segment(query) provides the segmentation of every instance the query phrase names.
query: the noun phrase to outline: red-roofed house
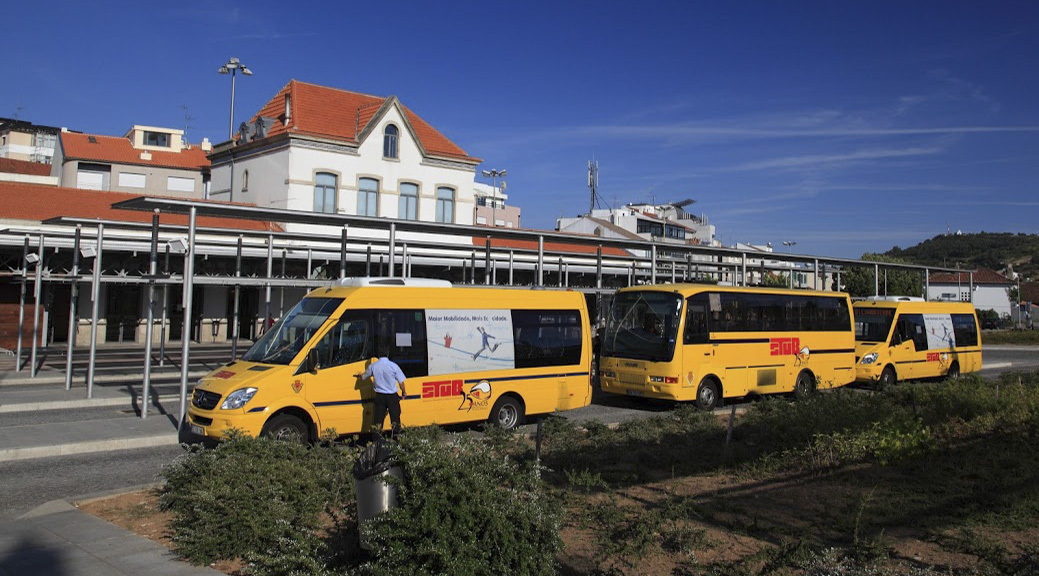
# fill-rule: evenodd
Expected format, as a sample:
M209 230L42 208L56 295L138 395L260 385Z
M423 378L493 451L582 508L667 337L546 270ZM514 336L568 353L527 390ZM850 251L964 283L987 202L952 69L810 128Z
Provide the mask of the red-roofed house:
M212 198L254 203L260 206L310 211L465 224L473 224L475 168L481 160L471 156L394 97L374 96L292 80L247 122L242 124L236 138L216 148L212 154Z
M53 174L59 177L61 187L202 199L206 197L209 175L209 161L205 155L212 149L207 139L197 146L184 143L182 130L141 126L135 126L122 137L94 135L64 131L60 134L58 149L55 153Z
M57 186L59 178L51 176L51 164L8 158L0 158L0 181L5 181L29 183Z
M926 299L933 300L973 302L977 310L994 310L1002 317L1010 317L1012 310L1009 290L1017 284L992 269L980 268L970 273L966 272L954 273L930 273ZM973 280L973 299L970 292Z

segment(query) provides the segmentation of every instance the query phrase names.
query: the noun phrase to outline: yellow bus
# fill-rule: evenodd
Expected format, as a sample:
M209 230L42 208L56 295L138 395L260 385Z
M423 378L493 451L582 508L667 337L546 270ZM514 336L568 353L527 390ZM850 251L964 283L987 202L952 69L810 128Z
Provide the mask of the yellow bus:
M975 310L970 302L928 302L920 298L898 297L879 297L853 303L857 349L856 380L882 387L894 384L899 380L945 377L956 377L960 374L978 371L982 365L981 337Z
M403 427L487 420L506 429L521 424L525 416L584 407L590 402L591 337L584 297L580 292L541 290L454 287L439 280L350 278L332 287L313 290L278 321L241 357L203 377L193 390L186 424L193 435L220 439L234 428L250 435L314 439L331 428L339 435L370 432L373 421L373 382L355 377L374 361L375 351L386 349L405 374L407 395L401 402Z
M603 392L681 401L694 401L702 409L714 409L726 398L793 392L800 396L817 390L849 385L855 379L854 338L850 299L847 294L797 290L733 287L690 284L667 284L620 289L614 297L601 345L600 382Z

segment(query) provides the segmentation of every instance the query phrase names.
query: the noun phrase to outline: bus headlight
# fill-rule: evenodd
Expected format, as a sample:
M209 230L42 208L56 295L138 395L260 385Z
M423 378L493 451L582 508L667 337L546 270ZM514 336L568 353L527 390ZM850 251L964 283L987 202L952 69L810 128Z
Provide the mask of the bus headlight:
M878 354L874 352L875 353L869 353L863 356L860 361L861 364L867 365L875 363L878 357Z
M257 388L251 387L236 390L227 396L221 405L221 409L226 410L237 409L241 408L250 401L257 391Z

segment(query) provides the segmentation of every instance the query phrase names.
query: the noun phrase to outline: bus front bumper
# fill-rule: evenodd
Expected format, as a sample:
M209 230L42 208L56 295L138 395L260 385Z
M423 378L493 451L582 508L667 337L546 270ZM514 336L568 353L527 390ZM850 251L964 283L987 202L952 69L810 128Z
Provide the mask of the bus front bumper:
M186 424L191 433L204 438L217 439L223 439L228 437L233 429L250 436L258 436L268 416L267 410L257 412L225 411L217 410L205 411L193 406L188 409L186 417Z
M603 392L622 395L677 401L682 399L675 393L672 385L659 385L649 384L642 386L627 384L622 384L611 378L601 378L601 382L600 386Z

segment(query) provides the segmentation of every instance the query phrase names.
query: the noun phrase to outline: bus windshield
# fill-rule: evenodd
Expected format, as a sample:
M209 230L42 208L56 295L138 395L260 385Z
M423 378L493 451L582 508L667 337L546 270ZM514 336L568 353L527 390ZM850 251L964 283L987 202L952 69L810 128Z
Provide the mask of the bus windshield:
M618 292L612 302L602 345L602 355L607 356L640 359L660 362L672 360L676 342L683 298L677 294L652 291Z
M251 362L286 365L292 360L342 302L342 298L304 298L277 322L243 355L242 359Z
M886 340L890 331L894 316L894 309L888 308L870 308L856 307L854 311L855 325L855 339L859 342L882 342Z

